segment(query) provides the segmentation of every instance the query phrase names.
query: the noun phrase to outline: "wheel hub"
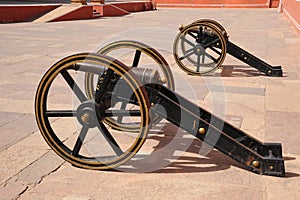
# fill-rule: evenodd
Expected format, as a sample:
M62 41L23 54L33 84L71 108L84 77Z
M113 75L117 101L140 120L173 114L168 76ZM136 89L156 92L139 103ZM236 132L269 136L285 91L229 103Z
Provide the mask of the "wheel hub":
M194 54L199 55L200 55L204 54L205 50L205 48L204 48L200 45L196 45L194 48Z
M98 122L102 120L104 117L105 116L101 113L104 113L104 109L102 109L100 108L104 106L96 106L95 102L91 100L88 100L79 105L79 106L77 109L77 119L81 125L91 128L97 126ZM96 109L97 107L97 111L96 113Z

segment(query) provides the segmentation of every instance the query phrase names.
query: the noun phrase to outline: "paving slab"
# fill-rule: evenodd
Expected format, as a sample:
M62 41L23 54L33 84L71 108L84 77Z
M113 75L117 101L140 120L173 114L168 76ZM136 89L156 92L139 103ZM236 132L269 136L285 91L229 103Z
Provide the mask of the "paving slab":
M172 8L133 14L121 17L107 17L99 19L46 23L32 23L0 24L0 133L2 137L0 144L0 199L61 199L65 200L106 199L257 199L300 199L300 162L299 131L300 109L299 105L300 91L300 73L299 69L300 57L300 36L276 9L179 9ZM175 77L176 91L243 130L265 142L282 142L285 161L286 177L282 178L256 175L245 170L239 165L216 150L212 150L199 141L163 121L162 135L152 134L147 149L152 151L143 164L136 166L152 169L146 172L93 171L76 168L65 162L50 149L37 129L34 117L34 95L39 81L48 68L63 57L80 52L94 52L106 44L120 39L138 40L156 48L166 57ZM208 76L199 77L187 75L177 67L172 54L172 45L180 24L187 24L202 18L213 19L221 23L230 35L229 39L273 65L282 65L285 77L267 77L256 70L227 55L224 66ZM76 124L68 124L62 119L56 119L52 121L58 131L67 131L76 131ZM56 93L54 106L70 107L72 103L62 95ZM57 86L56 90L65 95L65 89Z

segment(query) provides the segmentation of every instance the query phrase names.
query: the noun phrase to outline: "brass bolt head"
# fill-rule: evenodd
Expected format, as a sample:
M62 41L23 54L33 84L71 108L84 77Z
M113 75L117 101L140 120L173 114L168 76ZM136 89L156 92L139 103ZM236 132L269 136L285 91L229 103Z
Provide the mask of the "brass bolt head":
M88 122L90 117L88 113L84 113L81 117L81 120L86 123L87 122Z
M201 135L205 135L206 131L205 128L201 127L201 129L200 127L198 131Z
M167 81L166 77L161 77L160 80L162 83L166 83Z
M272 172L274 169L274 168L271 164L271 166L269 166L269 168Z
M155 104L152 102L150 105L153 107Z
M182 24L178 26L178 29L181 30L184 28L184 25Z
M261 164L257 161L255 159L252 163L252 166L256 168L258 168L260 165Z
M271 74L272 72L272 70L268 70L268 74Z

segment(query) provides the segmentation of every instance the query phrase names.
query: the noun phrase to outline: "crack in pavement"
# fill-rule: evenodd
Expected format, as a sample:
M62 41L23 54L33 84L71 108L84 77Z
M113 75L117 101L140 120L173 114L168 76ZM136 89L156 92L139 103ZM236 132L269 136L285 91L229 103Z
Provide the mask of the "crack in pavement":
M4 199L19 199L22 195L31 190L41 183L42 183L45 178L54 173L66 162L51 151L52 150L48 150L47 152L30 164L24 168L19 172L6 181L2 185L0 189L0 193L4 194Z

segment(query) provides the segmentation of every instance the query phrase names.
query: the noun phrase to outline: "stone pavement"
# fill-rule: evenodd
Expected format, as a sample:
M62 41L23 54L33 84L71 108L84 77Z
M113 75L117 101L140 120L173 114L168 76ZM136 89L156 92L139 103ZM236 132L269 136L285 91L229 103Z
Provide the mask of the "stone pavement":
M32 23L0 24L0 37L0 127L0 199L62 199L67 200L108 199L268 199L300 199L300 138L299 134L300 124L300 72L299 68L300 58L300 37L284 17L274 9L161 9L154 11L132 14L128 16L93 20L60 22L54 23ZM158 49L166 57L174 72L177 92L219 115L223 116L232 123L262 141L282 143L285 160L286 177L282 178L256 175L241 168L236 163L214 150L203 156L199 155L201 143L189 137L183 139L172 135L176 128L170 125L165 132L166 137L160 140L162 157L154 158L156 162L148 162L149 166L156 170L148 172L136 173L109 171L95 171L79 169L71 166L50 150L38 131L34 117L34 96L39 81L47 69L59 59L74 53L94 51L105 44L120 39L128 39L142 41ZM187 24L202 18L209 18L220 22L226 29L232 41L266 61L274 65L283 65L284 77L267 77L259 73L254 69L228 56L223 67L210 76L198 77L185 75L175 64L171 54L173 41L179 24ZM184 141L192 144L172 163L163 157L176 152ZM178 145L163 145L173 139ZM158 168L163 161L168 164Z

